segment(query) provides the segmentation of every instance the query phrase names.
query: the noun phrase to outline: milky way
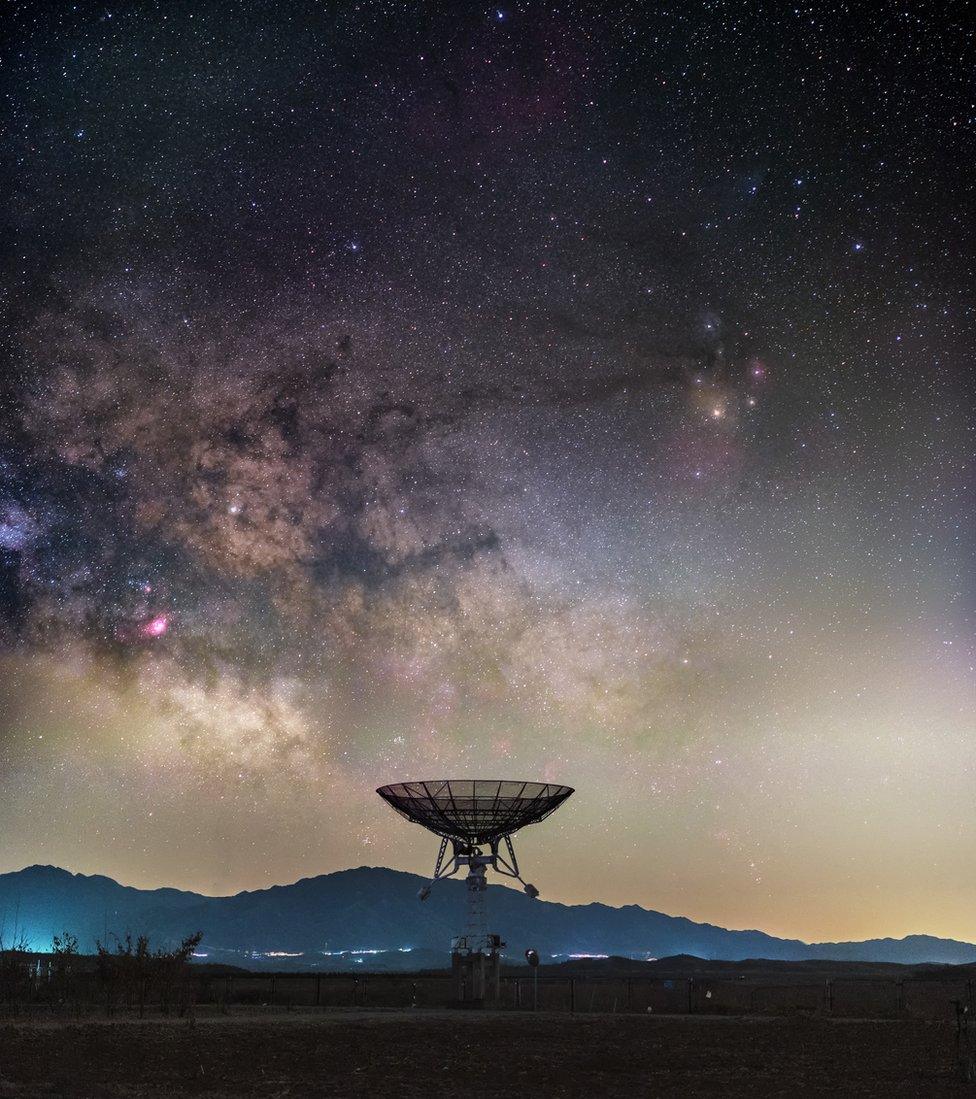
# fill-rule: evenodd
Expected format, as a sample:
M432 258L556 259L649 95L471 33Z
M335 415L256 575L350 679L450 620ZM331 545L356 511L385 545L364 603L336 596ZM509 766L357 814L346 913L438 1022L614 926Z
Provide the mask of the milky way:
M927 931L976 939L973 674L972 392L974 84L966 23L916 6L855 19L831 4L755 14L751 6L401 5L20 3L7 53L5 332L0 468L0 807L5 869L46 861L127 881L228 892L368 862L426 871L433 843L386 811L372 790L380 783L438 776L546 778L578 787L568 808L522 842L547 897L637 903L726 924L817 938Z

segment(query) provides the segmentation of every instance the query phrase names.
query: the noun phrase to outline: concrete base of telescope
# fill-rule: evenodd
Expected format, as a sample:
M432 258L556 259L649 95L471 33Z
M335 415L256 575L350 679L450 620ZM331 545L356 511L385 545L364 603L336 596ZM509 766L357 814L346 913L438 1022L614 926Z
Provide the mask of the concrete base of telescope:
M473 1006L497 1003L500 992L500 943L486 950L470 950L463 946L455 945L452 954L452 971L454 979L456 999L458 1003ZM497 939L497 935L490 938Z

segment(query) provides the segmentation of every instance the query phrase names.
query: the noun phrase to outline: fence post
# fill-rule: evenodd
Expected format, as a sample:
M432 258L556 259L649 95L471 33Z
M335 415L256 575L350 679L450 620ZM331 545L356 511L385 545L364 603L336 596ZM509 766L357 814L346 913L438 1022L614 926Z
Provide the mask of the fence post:
M905 1009L904 984L902 980L897 981L896 998L896 1009L899 1014L903 1014Z
M272 974L271 979L270 998L270 1002L273 1006L275 1004L276 994L276 976Z
M575 1013L576 1009L576 985L575 978L570 977L570 1009L571 1013Z
M693 977L689 977L687 980L688 984L688 1013L691 1014L695 1012L695 981Z
M825 1008L826 1014L831 1015L833 1008L833 1001L832 982L828 978L825 983Z
M316 974L315 997L315 1006L321 1006L321 973Z
M632 979L628 978L627 981L627 1009L629 1012L632 1008Z

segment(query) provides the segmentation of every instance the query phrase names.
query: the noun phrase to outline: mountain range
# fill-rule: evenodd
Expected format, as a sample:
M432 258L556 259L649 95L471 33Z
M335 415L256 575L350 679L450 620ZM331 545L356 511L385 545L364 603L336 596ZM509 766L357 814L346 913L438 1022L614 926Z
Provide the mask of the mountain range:
M219 898L171 888L144 890L123 885L106 876L87 876L51 866L34 866L0 876L0 936L5 947L24 939L32 950L49 950L52 936L67 930L77 936L82 952L93 951L96 939L112 944L114 936L146 934L154 944L167 945L199 930L204 935L199 951L206 959L240 965L313 968L414 968L446 965L451 936L463 928L464 883L453 879L437 883L425 904L416 895L425 878L382 867L361 867ZM775 937L756 930L731 930L631 905L613 907L599 903L568 905L531 898L506 886L494 885L488 888L489 925L504 935L507 956L519 959L528 946L555 960L584 955L613 955L641 958L688 954L707 959L820 960L956 964L976 962L976 944L925 935L817 944Z

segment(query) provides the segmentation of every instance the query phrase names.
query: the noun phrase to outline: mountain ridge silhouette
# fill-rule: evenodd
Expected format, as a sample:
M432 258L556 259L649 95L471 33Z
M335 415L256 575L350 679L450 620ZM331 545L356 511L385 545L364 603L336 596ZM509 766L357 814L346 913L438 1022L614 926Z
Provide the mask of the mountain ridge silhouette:
M155 944L170 944L199 929L204 934L200 951L215 960L286 954L302 955L305 964L327 968L341 952L412 952L417 959L446 957L452 936L463 927L464 882L455 879L437 883L425 904L416 898L424 877L385 867L357 867L217 898L169 887L145 890L121 884L108 876L76 874L59 867L36 865L0 875L0 937L5 947L24 937L32 950L50 950L51 937L66 930L76 935L83 953L94 949L95 939L111 943L114 936L147 934ZM629 904L618 908L597 901L578 905L532 899L507 886L491 885L488 892L489 923L508 943L507 955L520 955L529 946L556 958L576 954L658 957L686 954L711 960L818 960L960 964L976 962L976 944L921 934L846 942L810 943L771 935L756 929L730 929ZM358 954L365 963L373 955Z

